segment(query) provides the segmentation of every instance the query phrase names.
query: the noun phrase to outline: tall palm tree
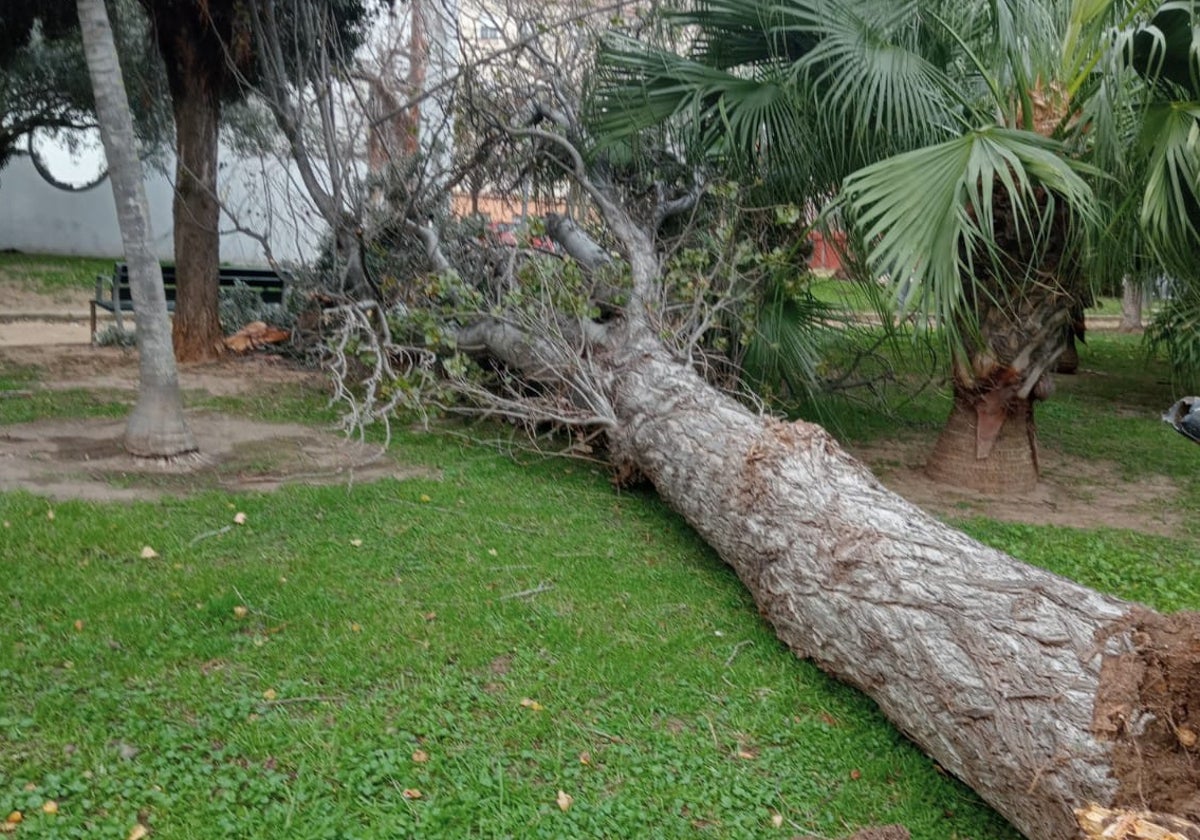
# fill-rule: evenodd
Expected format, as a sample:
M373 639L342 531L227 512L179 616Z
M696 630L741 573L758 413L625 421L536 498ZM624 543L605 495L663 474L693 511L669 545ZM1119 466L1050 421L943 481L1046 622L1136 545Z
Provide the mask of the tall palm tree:
M125 446L131 454L146 457L174 457L198 449L184 419L160 265L152 250L148 207L127 96L104 0L78 0L80 25L95 96L98 119L107 159L135 308L140 374L138 400L126 423Z
M1151 85L1127 70L1134 56L1152 53L1144 39L1116 37L1114 25L1132 33L1145 4L1081 0L1074 7L1059 0L749 0L706 0L672 17L695 35L689 56L615 40L609 44L601 103L601 128L626 143L652 125L671 124L677 141L707 159L756 179L793 201L820 201L835 193L844 223L856 232L876 273L894 278L910 290L901 305L939 326L952 345L955 408L929 463L934 476L990 492L1028 488L1038 478L1032 401L1049 393L1048 373L1063 348L1064 327L1097 253L1109 270L1123 271L1138 251L1113 247L1115 233L1160 228L1160 241L1178 241L1178 215L1156 216L1138 208L1168 206L1169 192L1136 197L1137 178L1106 178L1086 160L1143 174L1154 155L1125 153L1130 129L1146 122L1138 94ZM1140 214L1143 224L1102 226L1111 213Z

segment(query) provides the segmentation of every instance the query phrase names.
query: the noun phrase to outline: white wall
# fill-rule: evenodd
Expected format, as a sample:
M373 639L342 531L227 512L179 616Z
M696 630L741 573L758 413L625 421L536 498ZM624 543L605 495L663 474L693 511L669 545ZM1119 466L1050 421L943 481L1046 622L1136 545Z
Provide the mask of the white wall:
M25 252L120 258L123 252L111 189L107 181L82 193L65 192L49 185L37 173L27 157L16 157L0 173L0 249L12 248ZM286 186L292 178L279 164L239 159L223 148L219 188L224 206L237 216L240 224L267 237L276 260L292 263L312 257L321 238L323 226L301 198ZM160 259L173 261L172 184L170 177L147 167L146 184L155 250ZM229 217L222 218L221 261L232 264L266 265L265 248L251 236L231 232L234 225ZM290 195L279 195L281 185Z

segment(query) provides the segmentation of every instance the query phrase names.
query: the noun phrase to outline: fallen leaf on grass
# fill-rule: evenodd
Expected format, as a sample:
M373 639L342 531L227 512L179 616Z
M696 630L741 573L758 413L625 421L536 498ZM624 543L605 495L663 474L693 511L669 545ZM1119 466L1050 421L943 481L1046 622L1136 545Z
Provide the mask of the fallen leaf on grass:
M402 794L405 799L412 800L421 799L423 796L422 792L418 789L412 788L404 790Z
M350 624L350 628L351 632L356 633L362 633L362 627L360 623L355 622Z
M140 559L153 559L159 557L159 554L151 547L147 545L142 548L140 554Z
M247 515L243 512L239 512L234 515L233 522L238 525L244 525L247 520Z
M10 812L6 819L6 822L16 824L22 822L23 818L22 812L15 810Z
M582 765L589 766L592 762L592 758L589 752L586 751L579 754L579 760Z
M519 706L530 709L534 711L540 711L544 710L544 706L531 698L526 697L521 699Z
M53 509L48 509L46 515L47 520L51 521L55 520L55 513Z
M277 692L273 689L269 688L263 692L263 698L268 701L273 701L278 697Z
M149 830L145 825L138 823L133 827L128 836L127 840L142 840L150 834Z
M417 750L412 753L411 759L414 763L425 763L429 761L429 755L425 752L421 750Z
M431 497L423 493L419 498L422 503L428 503L432 501Z
M781 828L784 822L784 818L782 814L778 812L772 812L771 819L771 823L774 828Z
M432 621L436 619L437 615L436 611L432 611L423 614L422 616L425 621Z
M850 779L856 781L860 779L862 775L860 770L856 768L851 770L850 775Z
M238 605L233 608L233 613L236 619L243 619L247 617L249 611L247 607L243 605Z
M556 798L556 803L561 811L567 811L573 803L573 797L561 790L558 790Z
M42 811L49 815L57 814L59 809L58 803L54 800L47 800L42 805Z
M363 544L363 540L356 538L349 540L350 544L354 547L361 547Z
M77 619L73 624L74 629L77 631L82 631L84 628L84 623L81 619Z

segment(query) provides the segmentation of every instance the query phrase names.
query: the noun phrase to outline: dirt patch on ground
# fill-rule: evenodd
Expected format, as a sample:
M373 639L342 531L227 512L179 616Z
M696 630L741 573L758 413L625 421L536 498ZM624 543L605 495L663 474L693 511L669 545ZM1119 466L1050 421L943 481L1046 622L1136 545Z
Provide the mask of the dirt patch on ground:
M193 411L187 416L202 453L167 464L130 457L123 449L124 420L105 419L46 420L0 427L0 491L25 490L57 498L105 500L151 499L167 494L187 494L207 489L268 491L286 483L351 483L434 475L399 464L392 455L333 431L286 423L275 423L210 411ZM0 370L35 369L41 389L85 388L113 393L132 401L138 377L136 353L112 348L44 345L0 349ZM272 355L231 356L210 364L181 366L181 387L213 395L257 394L274 385L320 385L320 376Z
M66 344L41 344L0 348L0 370L30 368L39 371L41 387L53 390L81 388L102 391L136 392L138 379L138 360L136 351L122 348L82 346ZM214 362L179 366L180 385L183 389L203 392L216 396L234 396L262 390L272 385L305 384L317 386L325 380L319 372L304 369L277 355L250 353L243 355L229 354Z
M851 448L854 455L868 464L889 489L942 518L968 518L978 516L1004 521L1083 528L1121 527L1152 534L1168 536L1176 534L1182 524L1178 515L1170 512L1170 502L1181 490L1170 478L1157 476L1135 481L1119 476L1106 464L1072 458L1043 450L1041 454L1042 479L1035 490L1015 496L984 497L938 484L925 475L924 465L932 444L924 439L892 439L887 442Z

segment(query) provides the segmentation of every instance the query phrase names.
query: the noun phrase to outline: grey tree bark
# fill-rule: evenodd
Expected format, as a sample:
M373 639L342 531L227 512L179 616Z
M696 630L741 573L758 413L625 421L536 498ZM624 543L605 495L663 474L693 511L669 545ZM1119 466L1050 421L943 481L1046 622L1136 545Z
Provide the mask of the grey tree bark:
M146 457L173 457L198 449L184 419L160 264L152 251L149 214L126 91L104 0L78 0L79 18L105 151L107 156L118 220L129 270L139 351L139 388L137 402L126 423L125 446L131 454Z
M691 368L670 356L649 330L634 319L605 343L603 362L615 420L610 436L615 453L653 481L658 491L738 573L778 635L794 652L867 693L896 725L942 766L963 780L1032 840L1088 837L1083 814L1089 806L1161 813L1160 824L1195 831L1178 837L1200 838L1200 767L1195 750L1200 723L1200 615L1165 617L1020 562L955 531L891 492L818 426L761 418L707 385Z
M706 383L686 360L672 355L661 340L654 302L661 271L651 238L606 193L580 177L614 235L625 244L632 289L621 317L583 333L577 346L590 363L614 460L620 473L648 476L664 499L733 567L784 644L865 693L923 750L976 791L1031 840L1093 838L1097 814L1106 809L1172 831L1185 840L1200 840L1200 664L1200 613L1164 616L1022 563L947 526L888 490L817 425L781 422L754 413ZM490 338L497 345L514 343L500 330Z
M1122 296L1121 305L1122 313L1119 328L1120 332L1135 332L1143 329L1142 313L1144 297L1144 289L1141 282L1127 277L1122 281Z

